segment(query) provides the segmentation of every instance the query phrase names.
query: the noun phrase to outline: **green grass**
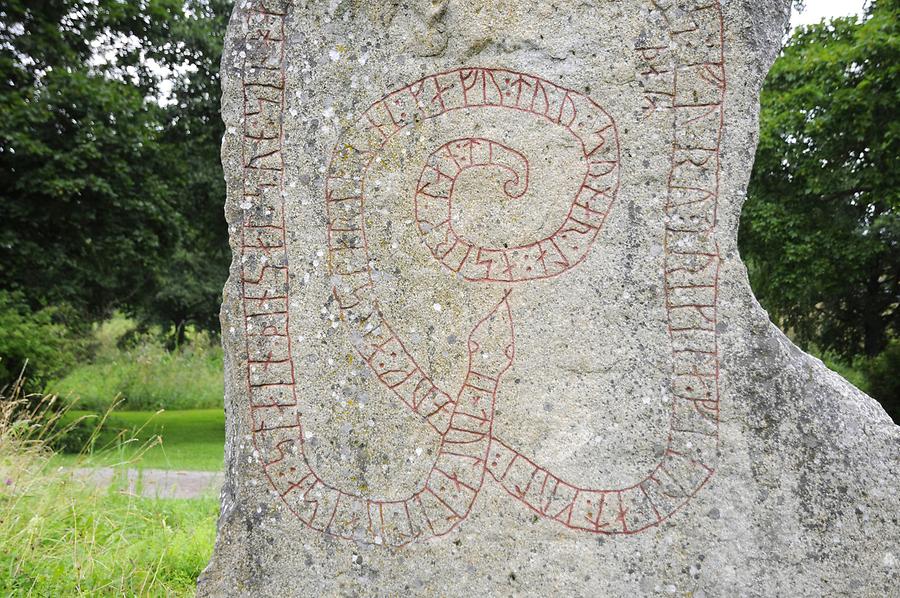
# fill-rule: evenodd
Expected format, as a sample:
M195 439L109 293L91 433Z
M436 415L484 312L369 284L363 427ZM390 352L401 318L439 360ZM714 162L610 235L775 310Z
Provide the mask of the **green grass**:
M0 596L193 596L196 582L212 553L218 507L216 499L162 500L140 498L120 492L119 488L97 488L73 476L70 471L60 467L51 448L55 436L63 433L55 423L59 417L71 418L71 414L58 414L51 397L24 397L19 384L5 395L0 388ZM174 438L184 439L190 431L169 426ZM210 414L196 413L192 420L207 422ZM163 420L157 424L163 432L171 422ZM188 427L195 432L199 425ZM129 415L139 422L137 414Z
M176 350L166 350L157 331L141 335L137 334L131 321L119 316L96 327L93 334L94 354L92 361L75 367L63 378L48 385L47 392L76 403L79 409L103 411L114 402L121 401L118 409L137 410L221 408L223 404L223 353L218 343L205 334L193 333L189 336L190 342ZM131 348L122 348L123 343Z
M222 409L197 409L159 412L133 411L113 411L95 443L95 451L87 456L87 461L93 465L113 465L132 460L137 466L148 468L190 470L219 471L223 468L225 433L224 413ZM57 455L54 460L61 466L75 466L86 460L82 455ZM93 414L83 411L70 411L68 415L70 419ZM128 438L127 442L121 442L116 438ZM161 441L153 444L157 436Z
M188 342L177 350L168 350L161 340L164 336L158 329L139 333L134 322L118 314L94 328L91 336L92 360L75 368L63 378L48 385L47 392L63 398L69 408L68 421L98 413L110 413L88 459L73 455L57 455L54 461L66 466L81 465L86 461L93 465L110 465L133 460L140 453L139 467L151 468L219 471L223 468L224 434L222 348L209 335L192 330L188 330ZM56 449L81 451L83 440L94 424L89 422L70 441ZM158 440L155 445L147 450L147 444Z
M0 496L0 511L5 515L0 536L0 594L30 596L122 595L135 596L189 596L194 595L196 580L210 558L214 541L218 504L215 498L187 500L151 500L83 487L74 481L44 476L43 485L34 493L19 497Z

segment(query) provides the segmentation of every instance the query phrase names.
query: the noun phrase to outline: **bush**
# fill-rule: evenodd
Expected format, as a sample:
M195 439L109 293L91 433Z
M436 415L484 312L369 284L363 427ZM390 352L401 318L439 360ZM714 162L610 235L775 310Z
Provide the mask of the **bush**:
M812 354L820 356L827 367L839 374L852 384L879 402L896 423L900 424L900 341L894 339L883 352L873 359L859 356L850 361L831 352L820 353L815 346L811 347Z
M21 294L0 291L0 387L12 385L24 369L27 362L29 373L29 388L38 389L49 379L62 374L74 364L83 350L83 339L64 323L65 308L49 307L34 312L28 305Z
M868 390L871 396L880 402L894 421L900 424L900 340L893 340L879 356L869 361L865 369L865 373L868 381Z
M96 328L94 333L95 355L93 362L76 367L62 379L49 385L47 390L71 400L77 400L79 409L105 411L114 400L122 401L118 409L135 410L220 408L223 404L223 350L211 336L202 333L192 332L187 343L173 350L167 349L159 331L142 333L135 331L129 321L118 317Z
M821 354L821 358L827 367L840 375L857 388L869 394L869 382L865 372L865 364L864 359L858 358L849 363L844 359L832 353ZM814 355L820 355L816 351L812 351Z

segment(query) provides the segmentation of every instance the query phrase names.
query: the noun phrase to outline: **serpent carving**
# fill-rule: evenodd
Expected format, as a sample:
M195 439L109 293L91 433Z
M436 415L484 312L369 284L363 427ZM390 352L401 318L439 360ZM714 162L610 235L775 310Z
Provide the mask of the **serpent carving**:
M396 546L447 534L469 515L487 478L539 515L571 529L604 534L633 534L661 523L688 502L713 475L713 463L692 447L718 438L718 351L715 326L719 255L714 236L724 93L721 12L717 3L694 7L689 18L717 23L716 38L704 37L704 60L694 62L665 48L636 48L643 62L651 67L645 76L661 75L664 61L674 61L671 100L676 126L668 191L665 257L667 311L672 352L670 385L672 412L665 450L657 467L631 484L613 488L591 488L559 476L495 434L493 423L497 392L515 358L514 316L507 301L516 288L535 280L559 278L585 260L616 201L621 165L617 126L609 114L586 95L534 75L496 68L461 68L425 77L376 101L341 136L325 175L329 266L348 339L370 369L405 407L425 420L438 438L439 449L431 469L414 492L401 500L377 500L343 491L317 474L305 454L287 321L287 272L283 212L250 211L255 221L245 224L244 301L248 343L248 376L253 403L254 441L262 455L269 481L295 515L311 528L340 538ZM461 389L439 389L388 321L377 302L366 233L366 178L369 169L389 141L414 124L463 109L519 113L559 128L577 143L585 162L579 187L551 235L518 247L484 246L456 232L451 219L457 180L467 170L495 169L503 175L502 191L510 200L525 196L531 178L528 156L512 144L487 137L452 138L431 150L412 195L417 230L445 274L497 288L498 302L475 326L468 337L468 365ZM249 197L268 198L267 187L283 187L284 165L258 153L245 160L245 187L252 182ZM659 8L681 43L709 33L680 25L684 12ZM284 78L259 92L283 108ZM283 42L283 15L260 11L259 18L281 25L268 39ZM648 112L657 109L657 97L647 94ZM283 143L281 133L260 139ZM260 307L276 303L284 312Z

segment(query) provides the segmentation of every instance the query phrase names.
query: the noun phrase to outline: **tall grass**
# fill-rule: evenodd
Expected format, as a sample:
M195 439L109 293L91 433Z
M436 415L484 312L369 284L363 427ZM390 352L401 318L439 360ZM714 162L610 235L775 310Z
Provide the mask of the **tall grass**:
M22 395L21 383L0 392L0 596L53 596L106 595L148 596L193 595L195 580L210 556L214 539L217 507L216 500L151 500L125 494L115 488L98 488L74 476L72 471L52 466L54 438L79 419L66 424L65 409L59 410L54 396L32 397Z
M97 348L92 362L75 367L62 379L49 385L47 390L70 400L77 399L80 409L102 411L106 409L115 396L120 398L119 409L134 410L221 408L223 404L223 356L221 348L216 341L201 333L192 333L187 344L174 350L167 349L157 333L133 336L132 323L120 316L99 326L94 335ZM122 340L131 334L129 348L122 348Z

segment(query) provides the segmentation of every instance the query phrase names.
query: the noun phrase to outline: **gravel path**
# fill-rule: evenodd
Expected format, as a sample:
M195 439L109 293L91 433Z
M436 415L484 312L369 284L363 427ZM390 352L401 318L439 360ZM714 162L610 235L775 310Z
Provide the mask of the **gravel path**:
M183 499L217 496L224 480L224 474L219 472L166 470L154 469L132 469L124 470L105 467L103 468L78 468L72 470L75 476L98 486L107 487L114 484L123 487L123 492L150 498ZM127 474L127 484L124 478Z

